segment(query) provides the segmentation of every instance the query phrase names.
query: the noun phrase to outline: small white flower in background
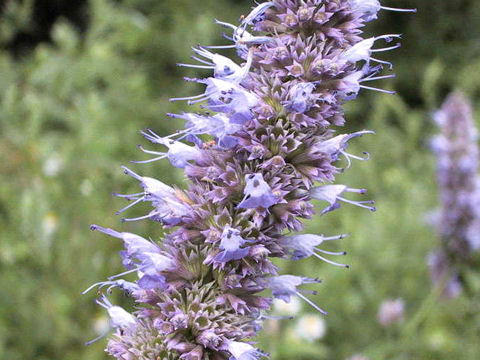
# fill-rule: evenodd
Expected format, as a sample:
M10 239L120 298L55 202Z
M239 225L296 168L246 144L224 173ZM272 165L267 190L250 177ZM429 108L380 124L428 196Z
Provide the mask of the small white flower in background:
M44 163L42 169L45 176L50 177L54 177L58 175L62 170L64 166L64 160L58 155L54 154L50 156L49 156Z
M355 355L354 355L346 359L347 360L370 360L370 359L362 355L357 355L359 354Z
M96 318L93 325L93 328L96 334L100 335L104 334L109 331L110 327L110 321L108 316L103 315Z
M397 299L395 300L388 300L383 302L380 307L377 317L379 323L383 326L388 326L394 323L397 323L403 321L405 306L403 299Z
M57 230L58 226L58 218L55 213L49 213L43 218L42 223L42 230L46 237L50 237Z
M293 316L299 313L301 309L302 306L299 299L295 297L292 297L290 302L288 303L285 302L279 299L274 299L273 302L273 308L274 312L276 315L285 316Z
M326 323L324 319L320 315L312 314L308 314L300 317L295 327L295 334L304 340L311 342L320 339L324 337L326 333Z
M87 179L86 179L81 183L80 187L80 191L83 196L87 196L90 195L93 189L93 186L91 181Z

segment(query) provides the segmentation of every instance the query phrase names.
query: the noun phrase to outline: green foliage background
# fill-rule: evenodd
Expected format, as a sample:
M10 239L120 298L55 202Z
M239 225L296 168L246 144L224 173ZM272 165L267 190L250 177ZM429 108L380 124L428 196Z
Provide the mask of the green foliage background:
M65 19L58 19L51 32L52 43L42 43L24 55L13 57L5 45L20 31L32 28L32 1L5 1L0 22L0 300L0 359L105 360L104 341L85 348L84 342L96 337L106 315L93 302L94 294L79 295L89 285L121 270L118 255L120 242L91 234L87 227L93 223L159 238L162 230L145 222L123 225L114 213L124 204L108 192L136 192L136 184L121 173L120 165L141 157L135 146L141 139L137 131L148 126L165 135L181 124L164 116L164 112L185 110L184 104L169 104L167 98L196 92L195 88L180 81L185 72L175 67L176 61L187 61L191 45L219 43L221 30L213 24L214 17L233 22L252 5L250 1L206 0L89 0L88 5L88 28L83 34ZM272 353L273 359L344 359L353 354L363 354L375 360L438 359L480 359L480 276L475 268L468 275L470 291L454 301L440 301L430 287L425 258L437 242L435 229L430 228L425 218L437 205L434 159L427 147L428 139L435 130L428 115L452 89L463 89L474 101L480 97L480 3L475 0L443 0L389 1L388 6L419 7L417 16L381 12L381 20L366 27L366 34L404 33L403 49L387 56L396 63L397 80L383 85L399 91L397 97L365 92L347 108L348 130L373 129L378 135L361 138L351 148L352 152L370 151L373 160L356 164L338 180L354 187L368 187L380 210L374 214L344 205L341 210L308 223L307 230L331 235L346 232L353 235L335 247L349 251L348 261L353 268L347 272L312 259L293 264L279 263L283 270L325 279L315 300L329 311L325 338L307 343L294 334L295 320L286 320L261 338L261 346ZM376 315L382 300L401 297L406 303L405 321L386 329L377 324ZM153 165L134 167L144 174L182 185L182 174L163 161ZM129 306L120 295L118 301ZM139 207L133 214L145 211ZM313 311L305 306L303 312Z

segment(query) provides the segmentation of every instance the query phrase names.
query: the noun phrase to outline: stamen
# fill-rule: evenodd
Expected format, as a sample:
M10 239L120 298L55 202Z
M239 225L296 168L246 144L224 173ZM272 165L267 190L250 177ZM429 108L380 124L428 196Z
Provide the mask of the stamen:
M372 49L371 51L372 53L379 52L383 52L393 50L398 48L401 47L401 44L399 43L395 45L390 47L378 49Z
M141 193L131 194L124 194L112 193L112 195L123 198L126 198L128 200L132 199L136 199L136 197L144 195L144 194L142 191Z
M313 254L313 255L327 263L331 264L332 265L346 268L350 268L350 266L348 265L338 263L330 260L316 253Z
M178 101L189 100L193 100L201 98L205 96L205 94L199 94L201 95L185 97L177 98L172 98L168 100L171 102Z
M393 70L393 65L392 63L387 61L381 60L374 58L371 57L370 60L373 61L377 62L381 64L384 64L389 66L389 70Z
M153 162L160 160L161 160L167 157L167 155L165 155L163 156L157 157L152 159L141 161L131 161L131 163L140 164L145 164Z
M373 77L368 77L361 80L360 82L370 81L374 81L379 80L390 78L394 78L397 76L394 74L390 74L392 75L388 75Z
M106 283L104 282L100 282L96 283L92 285L84 291L83 290L82 295L84 295L94 288L100 285L100 287ZM107 282L110 284L113 282Z
M149 154L153 155L157 155L166 156L166 153L162 152L153 151L149 150L146 150L142 145L138 145L138 148L142 151Z
M232 28L230 29L236 30L237 28L237 27L231 24L217 20L218 19L215 19L215 23L227 28Z
M205 98L196 100L190 100L186 103L189 105L192 105L202 102L206 101L210 98L206 97Z
M124 166L121 167L124 169L124 173L131 176L141 182L143 182L143 178L137 174L126 167Z
M118 232L111 229L100 227L102 226L95 225L91 225L90 228L93 231L99 231L107 235L121 239L122 238L122 234Z
M306 297L299 292L298 291L296 292L297 296L298 296L309 304L314 308L324 315L328 315L328 313L319 307Z
M337 199L356 206L367 209L373 212L376 211L376 208L365 205L366 204L374 204L374 201L354 201L346 199L342 197L337 197Z
M144 197L143 197L136 200L120 210L115 213L118 215L119 215L130 208L143 201L144 199Z
M387 35L382 35L374 38L376 42L376 40L384 39L386 42L390 42L394 39L392 38L400 38L401 40L401 34L385 34Z
M207 65L211 66L215 66L215 65L204 60L200 58L195 56L191 56L192 59Z
M344 156L353 158L357 160L363 161L367 161L370 160L370 154L367 152L363 152L364 156L365 155L367 156L363 158L346 152L345 151L341 151L341 152Z
M195 65L191 64L177 63L177 66L182 67L187 67L201 69L215 69L213 68L215 67L211 66Z
M353 193L366 194L367 192L367 190L365 189L359 189L351 188L347 188L347 190L345 191Z
M96 338L85 343L86 346L89 346L105 337L108 335L108 332L105 333Z
M221 46L202 46L203 48L212 49L228 49L235 48L235 45L223 45Z
M409 12L416 13L417 11L417 9L405 9L397 8L387 7L381 6L381 9L389 11L402 12Z
M349 236L349 234L343 234L339 235L330 237L324 237L323 240L324 241L338 240L343 239Z
M316 250L320 252L328 255L341 256L347 255L347 252L343 251L344 252L332 252L324 250L317 248L315 248Z
M112 280L113 280L120 277L136 272L141 269L139 268L133 268L135 269L128 270L122 273L112 276L107 279Z
M157 212L158 213L150 213L144 216L139 217L135 218L125 218L120 221L124 222L132 222L142 220L148 219L152 217L153 216L161 214Z
M163 138L158 135L150 129L148 128L145 130L148 132L141 131L140 133L148 140L154 143L161 143L163 142Z
M372 87L362 85L359 87L369 90L376 91L392 95L394 95L397 93L394 91L390 91L383 89Z

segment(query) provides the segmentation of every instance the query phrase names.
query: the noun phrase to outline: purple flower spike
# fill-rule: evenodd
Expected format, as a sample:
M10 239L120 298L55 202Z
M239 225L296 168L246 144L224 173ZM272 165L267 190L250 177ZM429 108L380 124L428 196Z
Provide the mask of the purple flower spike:
M474 123L471 107L463 94L459 93L453 93L447 99L441 109L434 114L433 119L440 128L441 133L432 140L432 147L437 159L438 177L441 205L438 227L442 245L430 255L428 261L432 281L435 286L444 286L443 295L448 298L457 297L461 292L463 285L460 280L464 269L473 266L475 254L480 250L480 178L478 174L479 161L478 132Z
M255 174L245 175L245 180L246 184L244 190L244 197L240 204L238 204L238 208L255 208L262 207L267 209L272 206L278 203L278 199L273 195L272 190L268 184L264 180L262 174Z
M111 312L116 329L107 346L107 352L119 360L181 359L186 360L256 360L269 356L252 345L251 340L259 331L273 298L263 296L269 288L274 297L289 302L292 296L298 297L322 313L327 314L305 295L317 292L301 289L302 285L321 282L309 277L279 274L273 258L297 260L314 257L334 266L349 267L330 259L347 253L322 250L324 241L342 239L344 235L327 237L313 234L301 234L304 220L315 217L318 208L313 199L328 203L324 213L339 207L342 202L373 210L372 201L351 200L347 193L365 194L364 190L336 184L336 175L350 167L352 160L366 161L370 156L365 152L360 156L347 152L349 141L372 131L333 135L345 122L343 105L364 90L394 93L369 84L395 76L382 74L383 70L391 70L392 64L381 59L381 53L398 48L400 44L380 45L401 38L396 33L363 39L361 35L366 22L375 18L380 10L402 10L383 7L375 0L272 0L259 3L235 25L216 20L217 24L226 28L227 45L196 46L192 48L194 64L181 63L177 65L211 73L201 78L183 78L204 86L200 95L172 98L171 101L186 101L188 105L197 105L199 110L166 115L186 123L177 132L163 137L148 129L141 133L148 141L161 146L158 152L139 147L154 158L138 162L155 166L157 160L168 159L173 166L183 169L188 183L183 190L149 177L143 177L124 166L124 172L139 182L143 192L118 196L130 202L119 214L142 202L152 206L146 215L124 221L149 220L163 227L163 238L157 243L132 234L94 226L92 228L123 240L126 249L120 252L126 271L90 286L109 293L117 288L135 301L136 311L131 315L117 309L103 296L98 303ZM240 58L232 59L219 53L225 49L235 49ZM461 166L467 170L471 164L466 157ZM344 158L347 166L343 169L337 163ZM442 148L445 141L439 141L437 147Z

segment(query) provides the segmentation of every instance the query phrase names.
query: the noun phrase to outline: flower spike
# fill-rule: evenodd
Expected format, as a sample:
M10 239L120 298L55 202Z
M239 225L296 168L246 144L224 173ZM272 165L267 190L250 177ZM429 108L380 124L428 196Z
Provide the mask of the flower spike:
M132 194L114 194L128 203L118 213L128 213L135 207L145 206L149 210L123 221L148 220L162 228L162 241L155 241L133 234L93 225L92 229L122 240L125 249L120 252L125 271L88 287L84 293L96 289L107 294L117 288L135 301L136 311L132 314L110 303L104 294L99 297L98 304L109 312L114 330L107 346L107 353L120 360L182 359L253 360L269 357L251 342L268 316L273 297L287 302L293 298L302 300L322 314L328 314L310 298L317 290L304 289L302 285L317 286L320 280L312 277L280 274L272 258L299 260L314 257L327 264L345 268L350 267L332 259L347 255L344 251L323 249L324 242L342 240L346 235L329 236L299 233L303 228L303 220L337 209L343 202L374 211L373 201L356 199L367 191L336 183L337 174L349 168L353 160L366 161L371 156L346 152L350 141L373 131L364 130L350 133L333 134L345 122L343 104L357 97L361 89L390 94L394 92L370 85L396 76L383 73L384 67L391 71L392 64L379 58L382 53L399 48L400 34L388 34L364 39L360 36L365 23L376 18L379 10L410 11L384 7L376 0L272 0L258 3L237 25L215 20L217 24L227 29L223 36L230 44L192 47L194 64L182 63L177 64L209 75L183 79L205 86L201 94L170 98L198 106L197 110L167 115L183 127L169 136L160 136L149 128L141 132L144 138L160 148L151 150L140 144L139 149L153 158L134 162L154 167L157 160L168 159L173 166L184 171L188 185L181 189L123 167L125 173L137 181L143 191ZM239 59L230 59L221 52L225 49L235 49ZM338 162L345 157L346 167L340 169ZM327 202L319 211L315 201ZM263 295L270 290L272 297Z

